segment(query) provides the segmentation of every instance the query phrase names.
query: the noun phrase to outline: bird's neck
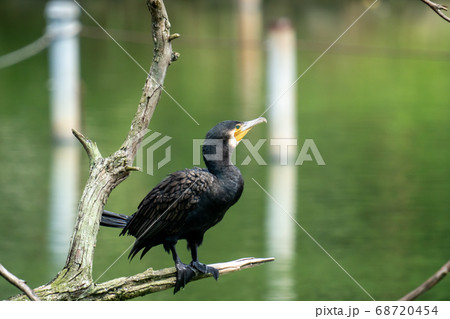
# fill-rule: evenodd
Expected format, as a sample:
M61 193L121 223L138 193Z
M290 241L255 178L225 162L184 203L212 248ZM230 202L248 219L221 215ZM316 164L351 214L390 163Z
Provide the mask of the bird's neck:
M226 141L218 140L205 140L203 147L203 158L209 172L219 177L225 175L233 174L240 171L232 164L231 158L234 147L230 146Z

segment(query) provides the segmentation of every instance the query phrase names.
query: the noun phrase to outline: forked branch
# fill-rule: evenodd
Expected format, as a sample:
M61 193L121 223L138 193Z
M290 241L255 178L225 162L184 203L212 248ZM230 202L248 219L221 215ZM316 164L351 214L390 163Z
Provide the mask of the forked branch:
M447 6L435 3L429 0L421 0L422 2L426 4L441 17L448 22L450 22L450 17L449 17L442 12L448 10L448 8Z
M89 176L78 207L78 215L68 257L64 268L55 279L56 282L65 282L70 281L75 290L85 289L92 285L92 268L94 249L99 227L99 221L105 204L113 189L129 176L130 171L137 170L132 165L137 149L145 134L151 118L159 100L167 69L172 61L173 54L170 39L170 24L164 4L162 0L146 0L152 19L152 38L154 42L153 61L148 75L139 104L128 134L120 149L110 156L103 158L96 144L78 131L72 130L75 136L85 148L91 164Z

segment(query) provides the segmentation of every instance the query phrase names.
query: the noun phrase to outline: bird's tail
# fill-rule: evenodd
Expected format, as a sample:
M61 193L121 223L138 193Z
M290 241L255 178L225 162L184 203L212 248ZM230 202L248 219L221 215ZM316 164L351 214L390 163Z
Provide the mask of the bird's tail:
M104 210L101 217L100 225L102 226L120 228L124 228L127 224L128 222L131 218L131 216L120 214L119 214Z

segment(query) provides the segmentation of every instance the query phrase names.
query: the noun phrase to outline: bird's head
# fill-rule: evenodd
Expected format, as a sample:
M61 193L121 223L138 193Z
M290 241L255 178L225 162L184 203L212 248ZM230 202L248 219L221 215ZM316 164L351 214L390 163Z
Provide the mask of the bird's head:
M235 147L250 130L256 125L268 121L263 117L259 117L259 118L252 120L244 122L240 121L234 121L230 120L221 122L212 128L207 134L205 139L210 140L223 140L228 141L230 145Z
M206 135L203 147L203 154L205 162L212 161L226 162L228 166L230 164L231 154L238 144L249 131L256 125L267 121L264 117L260 117L253 120L243 122L241 121L231 121L231 120L220 122L209 131Z

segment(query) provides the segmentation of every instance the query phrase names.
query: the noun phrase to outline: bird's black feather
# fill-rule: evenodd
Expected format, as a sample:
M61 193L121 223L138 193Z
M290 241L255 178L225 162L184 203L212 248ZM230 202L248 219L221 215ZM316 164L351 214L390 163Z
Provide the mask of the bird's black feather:
M217 178L205 169L198 168L194 168L175 172L169 175L153 189L150 192L141 202L136 213L132 217L121 233L121 235L129 234L137 238L129 256L133 257L144 248L146 253L151 247L162 244L166 241L176 241L179 239L185 239L194 233L201 232L214 225L206 219L204 223L194 224L191 221L192 217L200 212L199 202L202 198L206 198Z

